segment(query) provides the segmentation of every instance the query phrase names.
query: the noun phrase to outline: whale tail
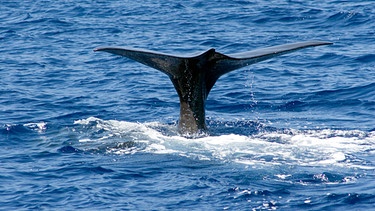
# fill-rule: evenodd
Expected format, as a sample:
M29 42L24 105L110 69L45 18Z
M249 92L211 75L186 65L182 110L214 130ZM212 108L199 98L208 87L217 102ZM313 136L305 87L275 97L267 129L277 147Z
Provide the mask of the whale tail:
M216 82L221 76L234 70L278 56L296 51L304 48L332 44L331 42L313 41L303 42L281 45L250 51L232 54L223 54L218 52L214 49L210 49L200 54L189 56L182 56L172 55L151 51L131 48L109 47L103 47L95 49L94 51L103 51L126 57L158 70L168 75L172 82L180 98L180 115L179 128L182 133L195 133L201 130L206 130L205 117L205 102L210 91Z

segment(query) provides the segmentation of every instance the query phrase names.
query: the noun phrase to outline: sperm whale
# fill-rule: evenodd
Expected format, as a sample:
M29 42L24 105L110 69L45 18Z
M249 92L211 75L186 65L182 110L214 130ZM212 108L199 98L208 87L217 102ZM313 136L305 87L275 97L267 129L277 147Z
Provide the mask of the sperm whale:
M213 48L199 54L188 56L171 55L158 52L140 49L115 47L102 47L94 49L94 51L102 51L126 57L165 73L171 80L178 94L180 102L180 114L178 126L179 133L185 135L190 135L207 131L207 127L205 117L205 105L207 97L215 83L222 75L243 67L302 49L310 47L333 44L331 42L319 41L307 41L303 42L293 43L258 49L256 50L231 54L223 54L218 52Z

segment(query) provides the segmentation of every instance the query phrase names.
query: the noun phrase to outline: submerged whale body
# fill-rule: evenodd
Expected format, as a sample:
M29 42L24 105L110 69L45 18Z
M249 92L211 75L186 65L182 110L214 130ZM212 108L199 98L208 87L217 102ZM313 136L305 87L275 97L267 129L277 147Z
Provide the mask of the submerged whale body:
M178 94L180 101L180 115L178 127L181 134L186 135L190 135L207 131L205 119L205 103L210 91L218 79L223 75L237 69L281 55L293 52L304 48L332 44L331 42L313 41L296 43L281 45L250 51L232 54L223 54L215 51L215 49L210 49L200 54L192 56L180 56L172 55L151 51L131 48L105 47L95 49L94 51L103 51L126 57L158 70L168 75L174 86Z

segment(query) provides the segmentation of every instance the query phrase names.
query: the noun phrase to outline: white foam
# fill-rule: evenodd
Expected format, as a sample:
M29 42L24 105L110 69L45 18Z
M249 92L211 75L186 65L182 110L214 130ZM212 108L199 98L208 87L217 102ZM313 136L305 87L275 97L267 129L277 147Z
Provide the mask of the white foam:
M39 132L40 133L44 132L45 131L47 127L47 123L45 122L40 122L38 123L30 123L24 124L24 126Z
M231 134L218 136L210 136L191 139L176 135L168 136L161 133L156 129L171 130L174 135L174 126L163 125L159 123L146 123L144 124L113 120L103 120L91 117L87 119L75 121L75 124L79 125L92 127L92 134L99 130L105 131L102 136L94 138L82 137L79 142L109 142L113 139L117 141L120 139L124 142L134 141L132 142L142 143L142 147L136 147L131 149L117 148L110 149L108 152L118 154L124 154L142 152L161 154L176 154L197 159L206 160L221 160L227 162L235 162L250 165L281 165L287 163L292 165L295 164L304 166L319 166L326 165L351 166L357 168L375 168L374 166L362 165L358 161L353 162L347 158L353 154L365 152L375 153L375 134L354 130L349 131L333 130L293 130L274 132L268 132L247 136Z
M282 174L279 174L275 175L275 176L283 180L285 180L287 178L293 176L291 174L283 175L285 174L280 175Z

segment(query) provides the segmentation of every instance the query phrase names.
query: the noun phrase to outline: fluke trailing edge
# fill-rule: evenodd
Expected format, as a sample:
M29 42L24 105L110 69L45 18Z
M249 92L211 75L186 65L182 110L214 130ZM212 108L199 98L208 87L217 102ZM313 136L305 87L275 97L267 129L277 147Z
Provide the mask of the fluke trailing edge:
M211 49L198 55L188 57L171 55L150 51L130 48L108 47L97 48L93 51L103 51L126 57L156 69L168 75L174 86L180 98L180 117L178 126L180 134L194 134L207 130L205 119L205 102L210 91L218 79L223 75L239 68L269 59L281 55L305 48L314 46L329 45L333 43L318 41L309 41L307 42L302 42L275 46L246 52L231 54L223 54L215 51L215 49Z

